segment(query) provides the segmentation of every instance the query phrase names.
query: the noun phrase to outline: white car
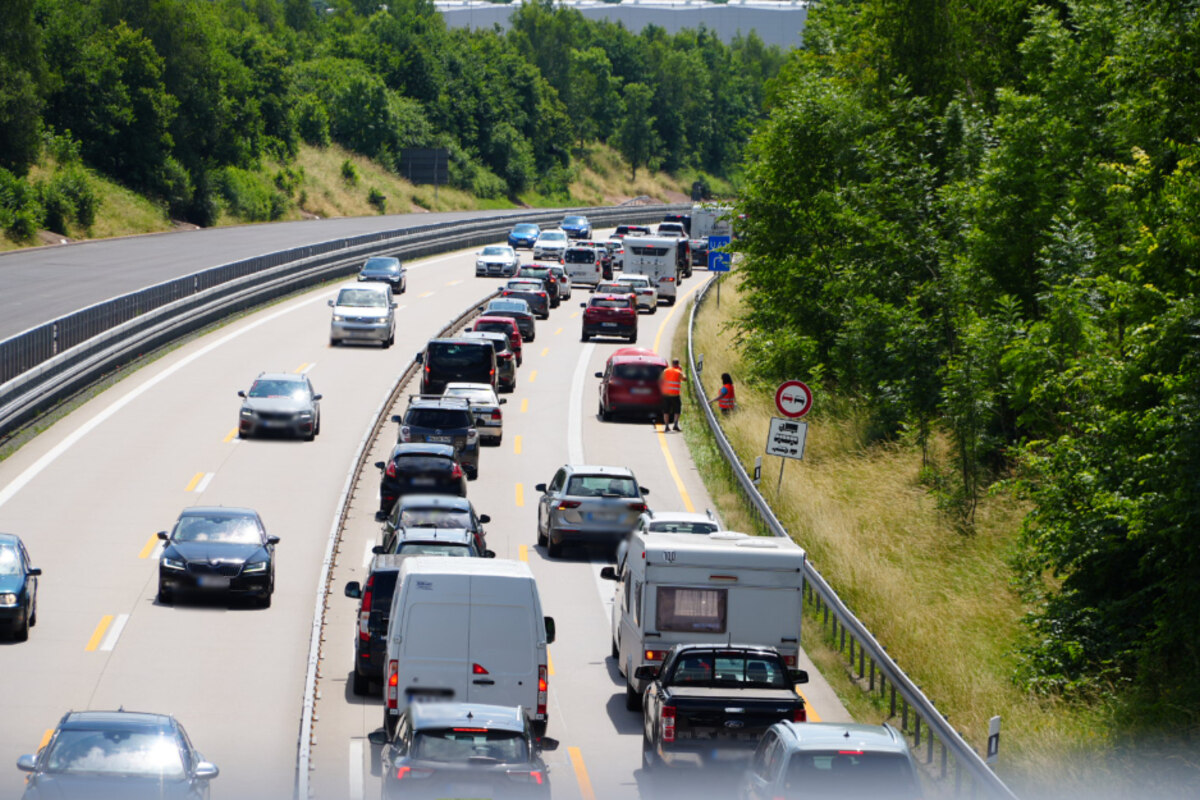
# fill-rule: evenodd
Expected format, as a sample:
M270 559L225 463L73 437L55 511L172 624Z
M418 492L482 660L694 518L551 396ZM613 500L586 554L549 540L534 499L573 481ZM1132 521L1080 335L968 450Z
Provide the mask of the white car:
M506 399L498 397L490 384L466 382L448 382L444 391L444 397L466 397L474 416L481 441L497 447L501 444L503 435L503 415L501 406L506 403Z
M544 260L561 261L563 254L569 245L569 241L566 233L560 230L549 230L541 233L533 246L533 260Z
M652 314L656 313L658 302L658 291L648 276L637 274L624 274L616 279L617 283L628 285L634 289L638 308L645 308Z
M477 277L484 276L510 277L516 274L520 265L518 256L513 248L505 245L489 245L476 254L475 273Z

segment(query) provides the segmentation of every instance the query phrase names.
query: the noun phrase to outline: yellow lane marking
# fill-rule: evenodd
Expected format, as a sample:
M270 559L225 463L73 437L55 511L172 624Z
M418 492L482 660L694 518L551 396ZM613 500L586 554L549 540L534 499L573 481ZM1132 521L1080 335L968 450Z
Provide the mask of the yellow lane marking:
M561 327L556 330L554 335L558 335L562 333L563 329L562 327Z
M294 371L295 374L302 374L309 365L308 362L304 362L298 367Z
M528 410L528 397L522 400L521 408L520 409L521 413L526 413Z
M549 348L547 347L543 349L541 353L542 357L544 357L548 354L549 350Z
M524 562L528 562L528 546L523 544L519 545L518 556L520 561Z
M579 312L577 311L573 312L570 316L570 318L574 319L578 317L579 316Z
M235 439L238 431L238 427L235 427L229 431L229 432L223 440L223 442L228 443Z
M569 757L573 767L583 800L595 800L595 795L580 751L578 747L569 747L568 750Z
M655 352L659 352L660 342L668 323L677 309L682 307L690 296L702 285L698 283L681 296L677 298L676 303L670 306L667 313L660 323L658 329L654 342L653 348Z
M46 729L37 748L37 752L42 750L48 743L53 734L53 729Z
M550 651L548 646L547 651L547 670L549 676L554 676L555 672L553 662Z
M522 443L522 437L518 435L514 437L514 455L521 455Z
M463 282L461 278L458 280L452 281L447 283L446 286L449 286L448 287L457 285Z
M139 554L139 558L142 559L149 557L156 547L158 542L157 534L151 536Z
M529 382L532 383L536 381L537 374L538 374L536 370L535 370L533 371L532 371L529 377Z
M695 508L685 488L669 450L665 433L665 428L661 428L656 424L657 436L669 471L680 494L685 510L689 512L694 512Z
M185 491L189 492L194 491L197 486L205 476L205 472L197 472L186 486Z
M523 484L517 483L515 486L515 501L517 507L524 507Z
M114 618L112 615L105 615L101 620L85 647L85 651L95 651L103 639Z
M432 291L428 291L420 295L419 294L419 299L427 298L433 295L435 293Z
M812 704L798 687L795 690L797 694L801 697L804 702L805 706L807 721L812 722L821 722L822 720L815 710Z

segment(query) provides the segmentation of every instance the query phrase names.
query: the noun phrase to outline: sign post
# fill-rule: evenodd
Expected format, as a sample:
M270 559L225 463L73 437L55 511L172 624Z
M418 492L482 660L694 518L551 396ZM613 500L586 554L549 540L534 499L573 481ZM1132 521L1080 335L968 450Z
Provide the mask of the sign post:
M762 456L757 456L755 460L753 479L753 485L758 486L761 480L762 468Z
M731 236L709 236L707 253L708 267L709 272L729 272L731 267L731 254L727 252L716 252L721 248L727 247L731 242ZM717 308L720 308L720 281L717 285Z
M784 418L772 418L766 448L766 454L781 456L781 464L776 493L780 494L786 459L802 460L807 436L807 423L797 421L812 409L812 394L810 389L801 381L787 381L778 388L775 399L777 408Z
M989 719L989 733L987 743L986 764L993 765L997 763L1000 738L1001 717L998 715Z

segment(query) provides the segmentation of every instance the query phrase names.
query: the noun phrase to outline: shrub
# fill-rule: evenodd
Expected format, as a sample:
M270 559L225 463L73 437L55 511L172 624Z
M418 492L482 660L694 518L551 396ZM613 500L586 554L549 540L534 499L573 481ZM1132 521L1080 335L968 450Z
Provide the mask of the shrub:
M312 94L305 94L298 99L295 108L295 119L297 131L303 140L310 145L321 147L329 146L331 140L330 131L330 117L325 105L320 98Z
M20 242L29 240L35 235L40 226L43 212L35 190L25 181L4 168L0 168L0 225L10 239Z
M43 144L45 152L51 156L61 165L65 165L78 163L81 158L80 143L72 137L69 130L59 134L50 128L43 130Z
M72 207L73 220L85 229L90 229L94 223L100 203L100 199L86 171L77 165L58 173L53 180Z
M341 169L341 175L343 180L348 184L353 186L358 184L359 178L359 173L357 168L348 158L342 162Z
M370 187L368 194L368 202L381 214L386 213L387 199L383 193L375 187Z
M73 205L63 192L55 179L47 182L40 182L36 183L36 189L43 211L43 225L49 230L64 235L68 235L68 224L74 213Z
M286 196L276 191L265 177L253 172L234 167L225 167L217 173L216 188L230 213L238 217L251 221L263 221L277 219L286 211L288 202Z

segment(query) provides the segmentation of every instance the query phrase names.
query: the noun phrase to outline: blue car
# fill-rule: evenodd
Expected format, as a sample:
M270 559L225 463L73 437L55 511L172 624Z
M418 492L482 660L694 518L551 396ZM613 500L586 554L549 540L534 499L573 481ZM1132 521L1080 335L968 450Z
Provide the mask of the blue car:
M592 235L592 227L588 219L584 216L566 216L562 221L560 227L567 235L571 239L590 239Z
M508 235L508 245L514 249L521 248L526 248L531 249L541 232L540 228L537 224L529 223L516 224Z
M0 533L0 628L7 628L17 642L27 640L30 627L36 624L37 598L37 577L41 574L41 570L32 566L26 548L19 537L12 534Z

